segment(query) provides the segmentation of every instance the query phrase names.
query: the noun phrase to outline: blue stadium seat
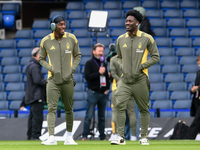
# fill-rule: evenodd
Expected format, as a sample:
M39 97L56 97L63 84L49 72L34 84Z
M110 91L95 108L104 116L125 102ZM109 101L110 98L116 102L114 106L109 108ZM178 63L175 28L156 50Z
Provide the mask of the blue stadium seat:
M90 56L91 58L92 54L92 47L88 47L90 48L81 48L81 53L83 57L88 56Z
M163 37L159 37L155 39L155 41L158 47L171 47L172 45L172 39L171 38Z
M172 1L170 0L166 0L160 3L161 7L163 10L172 9L179 9L179 1L177 0Z
M163 18L163 10L161 9L150 9L146 10L146 15L144 15L150 19L153 18Z
M192 9L190 8L194 9L198 9L199 7L199 1L195 1L195 0L194 1L188 0L183 0L180 4L180 8L183 9Z
M4 26L3 24L4 28L14 28L15 26L15 15L10 14L6 14L4 15L3 16L3 20Z
M190 38L195 39L196 37L200 37L200 32L199 28L192 28L189 33Z
M166 89L166 84L163 82L158 82L156 83L150 83L150 91L165 91Z
M150 83L155 82L163 82L163 74L161 73L150 73L149 75L149 79Z
M119 28L124 28L125 26L125 19L121 18L117 18L119 19L112 19L108 21L108 27L112 29L113 27L113 29L118 27Z
M85 83L81 82L77 82L75 87L75 91L85 91Z
M86 2L86 3L84 7L86 11L87 9L88 11L91 10L102 10L103 8L103 3L101 2L96 2L98 1L92 2L94 1L90 1Z
M80 70L81 70L80 67L81 69L80 65L78 65L75 72L73 73L81 73Z
M187 19L186 26L190 29L196 27L198 27L199 29L200 25L200 19L198 18L192 18L188 20Z
M20 61L20 65L27 65L29 62L31 57L22 57Z
M87 98L87 92L83 91L75 91L74 96L74 101L78 100L81 101L79 100L85 101Z
M165 28L166 26L166 19L158 18L154 18L156 19L150 19L149 21L151 25L152 28L159 28L157 27L161 28Z
M10 82L12 83L8 83L5 88L5 91L24 91L25 90L25 86L23 82L14 83Z
M87 16L86 11L80 10L78 11L70 11L68 14L68 19L85 19Z
M74 100L73 107L74 112L75 111L86 110L87 102L87 101L80 100L82 101L80 101L76 100L75 102Z
M19 57L31 57L32 48L23 48L25 49L21 49L18 54Z
M148 73L160 73L161 69L160 70L160 65L154 65L148 68Z
M7 93L4 91L0 91L0 101L5 101L7 98ZM0 83L3 84L5 83ZM0 106L1 108L1 104Z
M42 39L40 39L38 40L37 41L35 46L37 47L40 47L40 44Z
M133 7L141 6L141 2L139 0L137 1L126 1L122 3L122 9L126 11L127 10L135 8Z
M13 74L15 73L11 74L6 74L4 78L4 82L22 82L22 74L20 73L16 74L18 73Z
M184 47L181 47L176 50L176 55L179 56L194 56L195 54L195 49L192 47L186 47L188 48Z
M70 28L87 28L88 24L88 20L86 19L75 19L77 20L72 20L70 26Z
M171 64L178 64L178 57L176 56L163 56L160 58L160 62L158 62L162 65Z
M194 73L187 73L185 77L185 80L183 81L188 82L194 82L196 77L196 73L192 72Z
M172 44L173 46L178 48L179 47L191 47L192 45L192 39L190 38L175 38Z
M43 74L47 74L48 72L48 70L46 68L42 67L41 71Z
M16 41L19 41L21 39L33 39L33 30L27 30L29 29L25 30L18 30L16 33L15 37Z
M81 110L83 111L78 111L74 112L74 119L77 119L84 118L86 114L86 110Z
M186 64L193 64L195 67L196 63L196 58L198 57L194 56L182 56L181 58L180 56L179 64L185 65Z
M186 91L187 89L187 83L185 82L173 82L169 84L167 90L170 91Z
M5 66L4 67L2 73L7 74L9 74L12 73L10 74L15 73L21 73L21 66L19 65L7 65Z
M34 48L35 46L35 40L33 39L23 39L19 40L19 42L17 43L17 47L18 49L27 48Z
M199 47L196 51L196 54L197 56L200 55L200 49Z
M8 101L0 101L0 110L8 110Z
M34 35L34 39L37 39L35 40L41 39L48 35L48 34L52 33L52 30L48 29L43 29L45 30L39 30L35 31Z
M15 49L16 47L16 40L12 39L6 39L4 40L0 40L0 49L8 48L9 49Z
M195 38L193 42L193 46L196 47L198 47L199 49L200 45L200 38Z
M179 27L177 28L185 28L186 26L186 20L183 18L170 18L167 22L167 27L170 29Z
M2 13L5 14L11 14L15 16L19 17L20 13L19 15L20 11L19 13L19 3L4 3L2 6Z
M200 10L198 9L187 9L186 11L185 9L185 13L184 11L183 17L188 19L191 18L199 18Z
M126 33L126 28L114 28L111 32L111 36L114 37L118 38L120 35Z
M73 33L77 38L82 37L89 38L90 36L90 32L86 29L75 29L73 32Z
M124 11L122 10L108 10L108 16L109 20L111 18L124 18Z
M84 10L84 3L82 2L75 2L69 1L67 4L65 9L67 10L65 11L71 11L80 10Z
M50 21L48 20L34 20L33 24L32 25L32 30L34 31L44 29L50 29Z
M146 9L160 9L160 2L156 0L148 0L150 1L145 1L142 3L142 7L144 7Z
M12 100L17 101L22 101L22 99L23 99L25 95L25 91L11 91L8 95L8 100L11 100L14 101Z
M189 33L188 29L186 28L173 28L170 32L170 37L173 39L179 37L188 37Z
M153 104L152 108L155 109L159 108L162 109L172 109L172 101L168 100L156 100Z
M181 68L179 64L166 64L168 65L163 65L162 70L161 72L164 73L180 73L180 68Z
M172 108L177 109L190 109L191 105L191 100L190 99L187 99L183 100L176 100L174 104L174 107Z
M195 64L186 64L182 66L182 68L181 72L186 73L196 73L199 69L197 65ZM190 81L192 82L196 81L194 80ZM196 78L196 75L195 76Z
M1 61L1 64L2 66L7 65L18 65L19 63L19 58L17 57L3 57Z
M67 21L68 16L67 11L59 10L55 11L51 11L49 17L50 22L53 18L54 17L58 15L63 17L65 21L66 19Z
M12 110L19 110L20 108L21 101L12 101L10 104L9 109Z
M107 48L112 42L113 44L113 39L111 38L98 38L97 41L97 43L101 43L104 44Z
M182 18L183 16L183 11L180 9L169 9L164 12L164 16L166 19L175 18Z
M17 56L17 49L2 49L0 52L0 57L13 57Z
M156 37L168 37L169 35L169 29L167 28L154 28L153 31L154 32Z
M5 84L3 84L5 83L1 81L0 84L0 91L4 91ZM1 101L1 96L0 99ZM1 77L2 78L2 74ZM2 79L2 80L3 80L4 79Z
M175 50L174 48L168 48L162 47L164 48L161 47L158 49L159 51L160 56L174 56Z
M168 100L169 98L169 92L167 91L153 91L150 95L150 100Z
M85 65L85 63L93 57L89 56L85 56L87 57L82 57L81 62L80 60L80 65Z
M93 45L93 39L91 38L78 38L78 42L80 47L92 47Z
M181 73L170 73L166 74L166 75L164 79L164 82L183 82L184 78L184 75Z
M76 82L83 82L83 75L80 73L75 73L74 72L73 77Z
M183 112L179 111L178 113L177 111L177 117L180 118L190 118L191 116L190 117L190 112L189 111L187 112Z
M120 9L118 10L122 9L122 2L120 1L106 1L103 6L104 11L105 10L114 9L116 10L117 9Z
M189 91L173 91L171 94L170 99L175 100L189 99L191 98L190 93Z
M175 117L175 112L160 112L160 117L163 118L171 118Z

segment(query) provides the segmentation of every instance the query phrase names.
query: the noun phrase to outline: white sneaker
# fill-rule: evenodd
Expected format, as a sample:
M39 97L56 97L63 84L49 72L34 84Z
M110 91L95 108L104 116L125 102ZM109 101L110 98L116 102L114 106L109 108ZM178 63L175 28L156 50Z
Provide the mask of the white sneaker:
M111 135L108 141L111 141L117 138L117 134L111 134Z
M137 140L136 136L131 136L130 142L131 141L136 141Z
M126 145L126 143L125 139L118 135L117 138L112 141L111 140L111 145Z
M139 140L140 144L143 145L149 145L149 141L148 143L149 140L147 138L143 138Z
M49 138L45 141L41 142L42 145L57 145L57 141L55 139L53 135L49 136Z
M70 136L65 140L64 145L78 145L74 140L72 136Z

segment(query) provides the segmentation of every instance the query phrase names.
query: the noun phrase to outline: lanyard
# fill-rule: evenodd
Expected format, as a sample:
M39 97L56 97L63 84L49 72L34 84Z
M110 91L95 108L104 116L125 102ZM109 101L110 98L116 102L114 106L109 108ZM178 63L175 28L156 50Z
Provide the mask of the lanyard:
M100 67L96 60L94 59L92 60L95 62L99 69L99 67Z

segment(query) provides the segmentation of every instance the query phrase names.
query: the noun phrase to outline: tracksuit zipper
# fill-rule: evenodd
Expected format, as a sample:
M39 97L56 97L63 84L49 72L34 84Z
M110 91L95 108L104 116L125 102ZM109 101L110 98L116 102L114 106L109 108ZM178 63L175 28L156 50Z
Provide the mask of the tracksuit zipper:
M61 74L61 78L63 82L62 71L62 61L61 48L61 44L59 40L59 44L60 54L60 62Z

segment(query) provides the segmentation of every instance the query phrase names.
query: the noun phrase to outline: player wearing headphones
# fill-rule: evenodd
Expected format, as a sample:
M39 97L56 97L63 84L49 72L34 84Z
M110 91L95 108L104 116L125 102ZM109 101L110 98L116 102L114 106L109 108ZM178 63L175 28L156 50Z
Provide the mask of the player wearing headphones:
M73 117L73 105L74 87L73 74L78 66L81 59L81 53L79 47L78 41L74 35L65 31L66 25L64 18L61 16L55 16L51 22L51 28L53 32L42 39L40 46L40 52L39 61L42 66L48 70L47 89L47 99L48 111L47 118L49 138L45 141L40 144L47 145L57 145L57 141L56 141L54 136L55 118L57 104L60 94L64 105L65 112L66 126L66 139L64 145L78 145L73 139L72 133L73 123L74 118ZM46 60L47 55L48 56L49 64Z
M141 134L140 145L149 145L147 137L149 122L149 95L150 85L148 75L148 68L155 64L159 61L159 53L155 42L152 36L144 32L138 30L138 26L141 22L143 17L138 10L129 10L126 14L126 24L125 22L127 33L120 35L117 40L117 48L118 62L122 71L122 76L118 83L118 86L115 95L116 99L117 119L117 125L118 137L110 143L112 144L119 145L125 145L124 132L125 119L126 119L125 115L125 111L127 107L128 100L133 96L139 108L141 115ZM150 54L151 58L147 61L148 52Z

